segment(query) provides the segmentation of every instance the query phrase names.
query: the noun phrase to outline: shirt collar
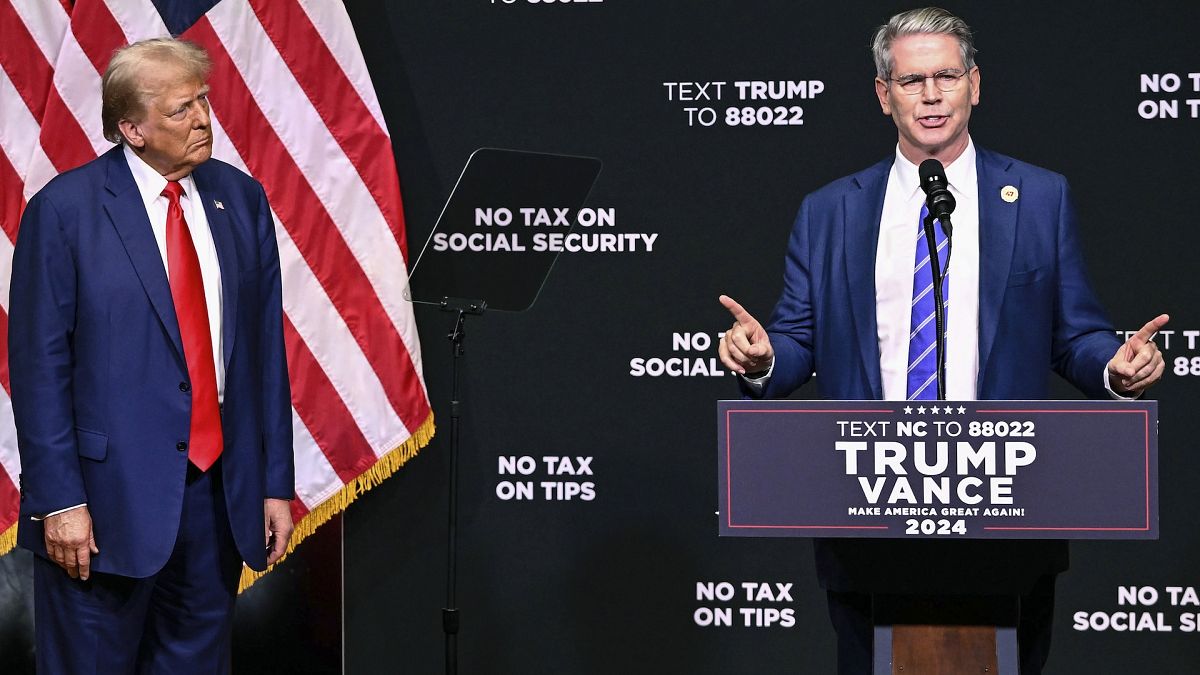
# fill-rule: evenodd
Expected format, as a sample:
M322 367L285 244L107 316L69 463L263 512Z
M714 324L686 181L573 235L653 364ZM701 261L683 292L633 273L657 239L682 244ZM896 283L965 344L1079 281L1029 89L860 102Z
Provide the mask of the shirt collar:
M968 144L961 155L949 165L944 167L948 183L956 198L971 198L976 181L976 152L972 139L968 136ZM902 155L897 144L896 150L895 171L903 195L912 199L920 189L918 167Z
M147 209L160 197L168 181L140 157L126 144L123 151L143 202ZM177 181L182 185L184 198L189 198L196 194L195 184L191 173Z

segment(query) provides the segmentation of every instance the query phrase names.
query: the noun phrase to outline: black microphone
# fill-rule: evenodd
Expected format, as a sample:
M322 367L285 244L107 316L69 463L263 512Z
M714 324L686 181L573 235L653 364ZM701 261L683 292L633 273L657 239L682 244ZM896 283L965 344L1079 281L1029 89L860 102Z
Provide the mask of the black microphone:
M947 237L952 236L952 227L949 218L956 206L955 200L948 187L943 165L938 160L930 158L922 162L919 167L920 186L926 195L926 203L931 215L940 222Z

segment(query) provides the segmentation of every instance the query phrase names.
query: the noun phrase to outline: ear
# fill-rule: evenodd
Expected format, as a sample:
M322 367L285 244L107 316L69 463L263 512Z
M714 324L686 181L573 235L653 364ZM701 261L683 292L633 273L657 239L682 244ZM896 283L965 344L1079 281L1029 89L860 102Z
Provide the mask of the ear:
M978 66L975 66L968 75L972 93L970 102L972 106L978 105L980 98L980 72Z
M145 139L141 132L137 123L127 119L121 119L118 123L118 129L124 138L127 144L135 148L141 148L145 146Z
M878 77L875 80L875 89L883 114L891 116L891 108L888 96L888 83Z

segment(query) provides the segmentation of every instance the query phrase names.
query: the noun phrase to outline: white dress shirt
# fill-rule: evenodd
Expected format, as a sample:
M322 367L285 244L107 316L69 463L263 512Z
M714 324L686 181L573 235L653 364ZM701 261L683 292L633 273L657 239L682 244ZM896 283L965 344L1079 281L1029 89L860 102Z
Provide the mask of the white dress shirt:
M922 237L919 217L926 198L919 184L918 168L901 154L897 145L896 158L888 177L879 232L875 271L877 330L883 399L905 400L907 388L915 257L918 238ZM964 152L945 168L946 178L957 205L953 213L946 317L946 399L951 400L975 400L978 368L979 206L975 147L970 139Z
M222 292L220 268L215 246L202 200L191 174L178 181L184 190L180 201L199 261L208 313L215 370L218 401L223 402L225 371L222 352ZM168 199L162 193L168 181L139 157L126 144L124 153L145 207L161 257L169 278L170 272L167 253L166 226Z

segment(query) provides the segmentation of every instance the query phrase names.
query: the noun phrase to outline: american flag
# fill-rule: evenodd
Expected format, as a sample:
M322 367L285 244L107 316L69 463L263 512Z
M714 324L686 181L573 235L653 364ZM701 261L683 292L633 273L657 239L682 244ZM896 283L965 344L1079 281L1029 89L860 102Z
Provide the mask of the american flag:
M407 254L400 190L388 132L348 15L338 0L0 0L0 303L0 555L12 548L17 524L19 459L11 406L7 353L9 278L20 216L27 200L58 173L87 162L112 147L101 134L100 78L113 51L128 42L172 34L204 46L213 61L210 96L215 156L251 174L264 185L273 210L282 268L284 318L296 460L296 496L291 505L297 525L293 546L365 491L391 474L425 445L433 434L433 418L423 380L419 343L411 306L403 299ZM248 569L242 587L254 580Z

